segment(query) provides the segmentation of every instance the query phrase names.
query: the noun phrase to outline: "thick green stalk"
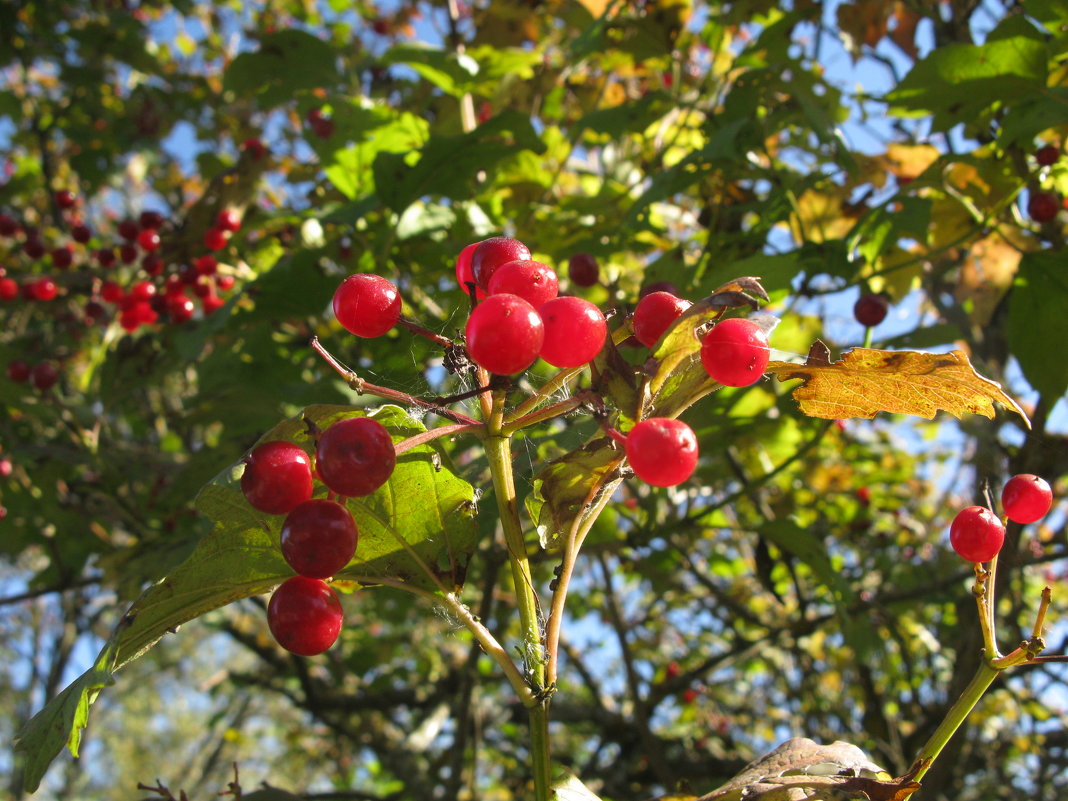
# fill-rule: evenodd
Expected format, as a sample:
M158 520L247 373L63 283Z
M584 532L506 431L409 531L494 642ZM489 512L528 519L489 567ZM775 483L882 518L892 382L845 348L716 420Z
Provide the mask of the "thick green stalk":
M545 697L535 706L529 708L529 718L533 776L536 801L548 801L552 798L550 750L548 727L549 714L548 716L549 698Z

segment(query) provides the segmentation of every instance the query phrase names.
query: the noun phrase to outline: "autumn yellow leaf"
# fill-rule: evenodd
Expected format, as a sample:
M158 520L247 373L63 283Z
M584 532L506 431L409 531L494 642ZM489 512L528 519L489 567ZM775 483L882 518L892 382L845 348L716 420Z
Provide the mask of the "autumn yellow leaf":
M807 416L825 419L872 418L880 412L908 414L932 420L939 410L961 417L966 413L980 414L992 419L995 415L995 402L1017 413L1029 424L1026 414L1013 399L1004 392L999 384L979 375L963 352L956 351L946 354L856 348L846 353L837 362L830 363L824 346L822 354L815 348L805 365L771 362L766 371L781 381L800 379L804 382L793 390L794 398Z

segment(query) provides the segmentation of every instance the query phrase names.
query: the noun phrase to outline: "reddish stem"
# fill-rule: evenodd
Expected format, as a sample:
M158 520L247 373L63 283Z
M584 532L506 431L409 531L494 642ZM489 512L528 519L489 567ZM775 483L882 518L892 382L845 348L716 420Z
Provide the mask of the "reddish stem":
M451 340L426 328L419 324L402 317L398 320L398 324L406 328L410 331L418 335L430 340L439 346L446 347L452 344Z
M481 423L474 424L459 424L437 427L408 438L395 444L394 448L397 456L418 446L442 437L460 433L475 433L484 427Z

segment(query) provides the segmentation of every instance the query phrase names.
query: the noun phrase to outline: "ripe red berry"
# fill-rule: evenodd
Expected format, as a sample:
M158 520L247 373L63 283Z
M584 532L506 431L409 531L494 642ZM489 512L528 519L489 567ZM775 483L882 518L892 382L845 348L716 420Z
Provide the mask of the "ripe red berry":
M1010 479L1004 486L1001 498L1003 511L1009 519L1021 524L1029 524L1042 518L1049 510L1052 504L1052 491L1049 484L1042 478L1032 474L1018 474Z
M862 294L853 307L854 316L858 323L866 327L875 327L884 320L888 312L889 304L885 296L875 293Z
M68 190L61 190L54 193L55 204L62 209L71 209L76 203L77 199L74 193Z
M1035 154L1036 162L1041 166L1050 166L1058 161L1061 156L1061 149L1055 145L1048 144L1036 150Z
M141 267L147 275L154 277L162 275L164 268L164 264L160 256L154 253L150 253L141 260Z
M141 229L159 230L163 225L165 220L161 213L153 210L147 210L140 213L138 221Z
M334 314L343 328L358 336L368 338L381 336L393 328L399 318L402 304L397 287L387 279L374 274L361 273L352 275L343 280L335 292L333 299Z
M161 243L161 239L159 234L155 229L147 228L139 232L137 239L138 245L144 250L148 252L152 252L158 249Z
M217 251L225 247L230 235L228 231L218 228L211 228L205 232L203 240L204 245L208 250Z
M8 377L13 381L20 383L28 381L31 374L31 369L27 363L21 360L16 359L9 362L7 366Z
M213 294L209 294L202 298L201 305L202 310L205 315L210 315L219 310L224 305L225 301L217 295Z
M508 262L518 260L529 260L531 255L527 246L518 240L502 236L498 236L480 242L473 252L471 258L472 273L478 286L488 291L489 282L498 267Z
M1037 191L1030 194L1027 205L1028 215L1036 222L1042 224L1052 221L1055 217L1060 207L1060 200L1054 192Z
M287 580L274 591L268 605L267 616L270 631L278 643L288 651L303 656L312 656L323 652L331 647L339 635L343 620L343 611L338 597L332 588L320 579L296 576Z
M691 688L687 688L682 695L682 700L684 704L689 705L693 704L697 699L699 695L698 690Z
M140 281L133 286L130 291L129 295L139 301L148 301L156 294L157 290L154 284L148 281Z
M681 673L681 669L677 661L671 661L666 667L665 672L668 679L674 679Z
M124 264L132 264L138 258L139 252L137 246L130 243L126 243L121 246L119 250L119 259Z
M503 375L510 375L523 371L536 360L544 340L545 332L542 318L528 302L514 295L501 294L489 296L473 310L466 325L466 342L468 354L475 363L492 373Z
M230 232L237 232L241 227L242 220L240 213L235 209L224 209L217 214L215 223L215 227Z
M541 305L537 310L544 323L544 341L539 352L540 357L551 365L562 368L571 368L586 364L597 356L604 344L607 333L607 324L603 314L595 304L580 298L570 296L557 298Z
M486 297L486 293L475 281L471 263L473 253L480 243L476 242L465 246L458 256L455 269L458 284L465 294L469 294L469 285L475 284L475 295L477 300L482 300Z
M209 254L198 257L194 264L194 268L199 275L213 275L217 271L218 263L217 259L213 256Z
M116 261L116 255L113 248L101 248L95 252L94 256L101 267L108 268L112 267Z
M140 227L137 222L131 219L124 219L119 224L117 228L118 232L121 237L129 242L136 240L140 232Z
M343 569L353 557L357 546L358 531L351 513L339 503L322 499L312 499L297 506L287 515L281 531L281 551L286 561L299 575L314 578L328 578Z
M106 281L102 284L100 292L102 299L107 302L114 303L120 302L124 296L124 291L120 285L113 281Z
M262 160L267 154L267 149L263 142L258 137L251 137L244 140L239 148L243 151L247 151L255 161Z
M16 298L19 294L19 284L13 279L5 277L0 279L0 300L8 301Z
M328 139L333 136L335 128L333 120L328 118L321 117L312 123L312 129L316 136L321 139Z
M36 236L32 236L25 241L23 245L23 251L28 258L32 259L39 259L43 257L46 251L44 243Z
M676 419L662 418L649 418L636 424L627 435L625 447L627 458L637 477L649 484L661 487L674 486L688 479L694 471L699 454L696 436L687 424Z
M226 274L228 275L220 275L216 277L216 288L220 291L225 292L231 290L235 284L235 277L232 275Z
M73 240L81 244L86 244L92 239L92 231L86 224L75 224L71 230L71 235Z
M178 324L186 322L192 318L195 311L195 304L191 299L182 295L169 296L167 303L167 311L173 323Z
M11 237L15 235L19 229L18 221L10 215L4 214L0 214L0 236Z
M488 286L488 295L509 294L521 297L537 309L544 303L557 297L558 293L558 279L556 273L544 263L530 260L508 262L500 266L493 274Z
M55 364L51 362L41 362L33 367L30 374L30 379L35 388L41 391L46 391L55 385L59 377L59 371Z
M665 331L688 309L692 306L691 302L666 292L653 292L643 297L635 309L632 319L633 333L644 346L653 347L659 340Z
M970 562L988 562L1000 552L1004 541L1005 530L1001 522L991 510L980 506L972 506L961 510L953 520L950 530L950 543L959 556Z
M569 280L575 285L581 287L589 287L597 284L599 277L599 264L592 255L583 252L575 254L569 259L568 270Z
M701 351L701 361L707 373L717 382L726 386L743 387L755 383L762 376L770 357L767 337L757 324L745 318L731 318L718 323L703 337Z
M36 300L43 301L51 301L58 295L58 288L55 282L48 278L40 278L31 284L33 296Z
M388 480L396 465L396 456L391 436L384 426L371 418L363 417L354 417L341 420L333 424L320 436L316 451L316 468L320 479L332 491L348 497L361 497L374 492Z
M248 502L257 510L271 514L285 514L312 497L313 485L310 456L297 445L284 441L267 441L255 447L245 460L245 470L241 478L241 488Z

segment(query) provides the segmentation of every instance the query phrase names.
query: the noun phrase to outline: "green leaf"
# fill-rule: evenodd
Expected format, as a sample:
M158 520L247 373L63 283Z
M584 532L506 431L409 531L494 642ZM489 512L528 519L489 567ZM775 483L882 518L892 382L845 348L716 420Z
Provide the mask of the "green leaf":
M383 64L404 64L449 95L459 96L468 90L471 82L479 72L478 62L469 55L458 55L454 52L435 45L419 42L409 42L398 44L389 49L382 57Z
M239 461L203 488L197 499L198 509L214 521L214 529L198 543L192 554L165 579L146 590L126 613L93 668L53 700L27 724L19 738L28 763L26 787L35 787L65 742L76 756L80 729L85 727L88 709L101 688L112 683L112 673L132 661L181 624L234 601L266 592L293 574L277 547L282 516L265 516L247 505L239 485L243 464ZM340 576L357 577L369 583L382 578L398 579L433 590L441 580L449 590L462 586L469 559L476 545L473 487L455 475L436 442L403 452L389 481L372 495L345 501L361 532L356 555ZM350 406L308 406L299 416L275 426L259 441L288 440L310 449L309 423L322 429L340 419L366 414ZM396 406L386 406L369 415L383 424L397 442L426 430Z
M337 151L323 160L325 174L334 186L350 200L369 193L374 187L373 165L377 156L382 153L393 153L406 154L421 147L427 140L429 127L426 121L413 114L405 112L393 119L369 130L362 142ZM348 130L349 135L355 135L354 130Z
M601 801L600 797L595 794L575 776L563 769L555 770L555 777L552 786L552 801Z
M578 121L578 129L585 129L617 139L627 132L642 132L666 114L677 107L677 100L667 93L662 91L653 91L638 100L603 109L598 109L587 114Z
M980 45L952 44L934 50L914 67L888 96L891 112L903 116L934 114L933 129L940 131L948 130L962 121L974 121L997 102L1011 105L1044 92L1048 74L1048 48L1044 43L1029 36L1018 35Z
M334 84L337 79L336 54L329 43L301 30L290 29L263 35L260 39L260 48L254 52L241 53L230 63L223 80L224 89L243 96L258 95L261 102L267 108L289 101L297 92Z
M562 535L578 523L583 524L605 493L610 494L620 482L619 470L625 457L623 450L606 437L598 436L579 448L545 465L535 477L534 490L527 497L525 503L530 518L536 525L542 547L552 547Z
M429 195L458 199L468 197L471 184L479 173L493 168L500 161L523 150L543 152L545 148L527 116L515 111L505 111L466 135L435 135L418 154L418 159L413 162L411 153L380 153L375 159L373 168L377 194L388 207L399 213L417 199Z
M1063 310L1068 309L1068 278L1062 253L1045 251L1026 254L1021 260L1009 299L1007 334L1010 348L1027 380L1051 405L1068 390L1068 361L1054 350L1068 340L1068 317Z

